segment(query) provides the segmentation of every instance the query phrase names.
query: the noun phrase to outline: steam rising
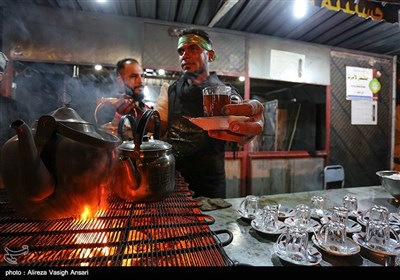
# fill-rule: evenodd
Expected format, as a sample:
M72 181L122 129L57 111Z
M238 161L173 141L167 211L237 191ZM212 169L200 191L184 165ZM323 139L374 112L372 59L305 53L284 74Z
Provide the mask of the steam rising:
M16 86L15 99L26 105L30 114L30 119L25 122L30 123L40 117L53 111L67 103L85 120L94 123L94 111L98 97L109 97L114 96L117 91L114 74L108 69L99 72L93 70L91 66L83 66L78 77L73 77L74 70L72 65L20 62L16 62L15 65L16 74L14 80Z

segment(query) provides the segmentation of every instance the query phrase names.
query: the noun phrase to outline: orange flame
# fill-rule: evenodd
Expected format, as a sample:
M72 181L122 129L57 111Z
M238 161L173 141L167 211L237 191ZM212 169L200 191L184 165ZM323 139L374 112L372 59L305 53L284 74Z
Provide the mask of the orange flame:
M81 220L85 221L91 218L93 218L93 216L94 216L90 207L86 205L84 206L84 210L82 214L81 215Z
M83 211L80 216L80 219L75 222L81 228L96 228L100 226L100 230L104 228L104 226L96 217L101 214L101 211L98 211L94 214L92 210L88 205L85 205ZM86 244L94 242L106 244L108 242L107 233L105 232L93 232L89 233L79 233L75 235L75 244ZM101 248L83 248L79 249L79 257L82 259L90 258L97 255L106 256L110 255L110 247L105 246ZM89 266L89 262L82 262L80 266Z

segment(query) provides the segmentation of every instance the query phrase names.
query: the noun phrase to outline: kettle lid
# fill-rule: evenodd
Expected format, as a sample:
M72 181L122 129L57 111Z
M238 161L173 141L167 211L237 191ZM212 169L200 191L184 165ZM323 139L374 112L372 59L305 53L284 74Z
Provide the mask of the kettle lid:
M159 140L151 139L146 135L145 135L140 146L140 152L143 153L152 152L167 151L172 149L172 145L166 142ZM135 149L135 145L133 141L124 141L123 142L119 147L119 149L126 151L132 151Z
M97 131L92 123L88 122L81 118L77 112L72 108L68 104L63 106L50 113L50 116L54 118L57 123L57 132L64 136L74 140L80 142L90 145L100 147L106 147L113 148L119 145L121 141L118 137L104 131Z
M65 106L61 107L50 113L50 115L54 117L57 122L71 123L84 124L90 124L90 123L82 119L79 115L73 108L68 105L63 105Z

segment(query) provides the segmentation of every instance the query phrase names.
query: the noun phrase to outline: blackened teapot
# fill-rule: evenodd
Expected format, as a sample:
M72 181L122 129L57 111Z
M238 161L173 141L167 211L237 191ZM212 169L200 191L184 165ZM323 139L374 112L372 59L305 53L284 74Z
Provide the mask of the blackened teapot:
M37 219L48 219L68 217L81 214L86 210L95 211L100 203L102 193L107 186L110 175L109 171L114 166L116 159L116 148L121 142L118 137L103 131L97 131L92 124L82 119L73 108L66 105L48 114L40 117L31 128L22 120L16 120L11 125L17 135L9 139L2 148L1 165L1 174L10 200L16 211L25 216Z

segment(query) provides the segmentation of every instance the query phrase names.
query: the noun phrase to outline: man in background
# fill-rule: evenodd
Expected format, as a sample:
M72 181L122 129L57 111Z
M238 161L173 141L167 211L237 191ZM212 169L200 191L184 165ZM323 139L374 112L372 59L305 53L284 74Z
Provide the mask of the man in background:
M113 121L114 125L118 123L119 118L123 115L129 114L133 115L137 120L147 108L144 102L144 95L143 90L145 85L144 82L144 76L143 69L138 61L133 58L125 58L118 61L116 65L117 77L116 77L118 85L119 91L116 95L116 102L113 104L106 104L97 114L97 123L102 124Z

